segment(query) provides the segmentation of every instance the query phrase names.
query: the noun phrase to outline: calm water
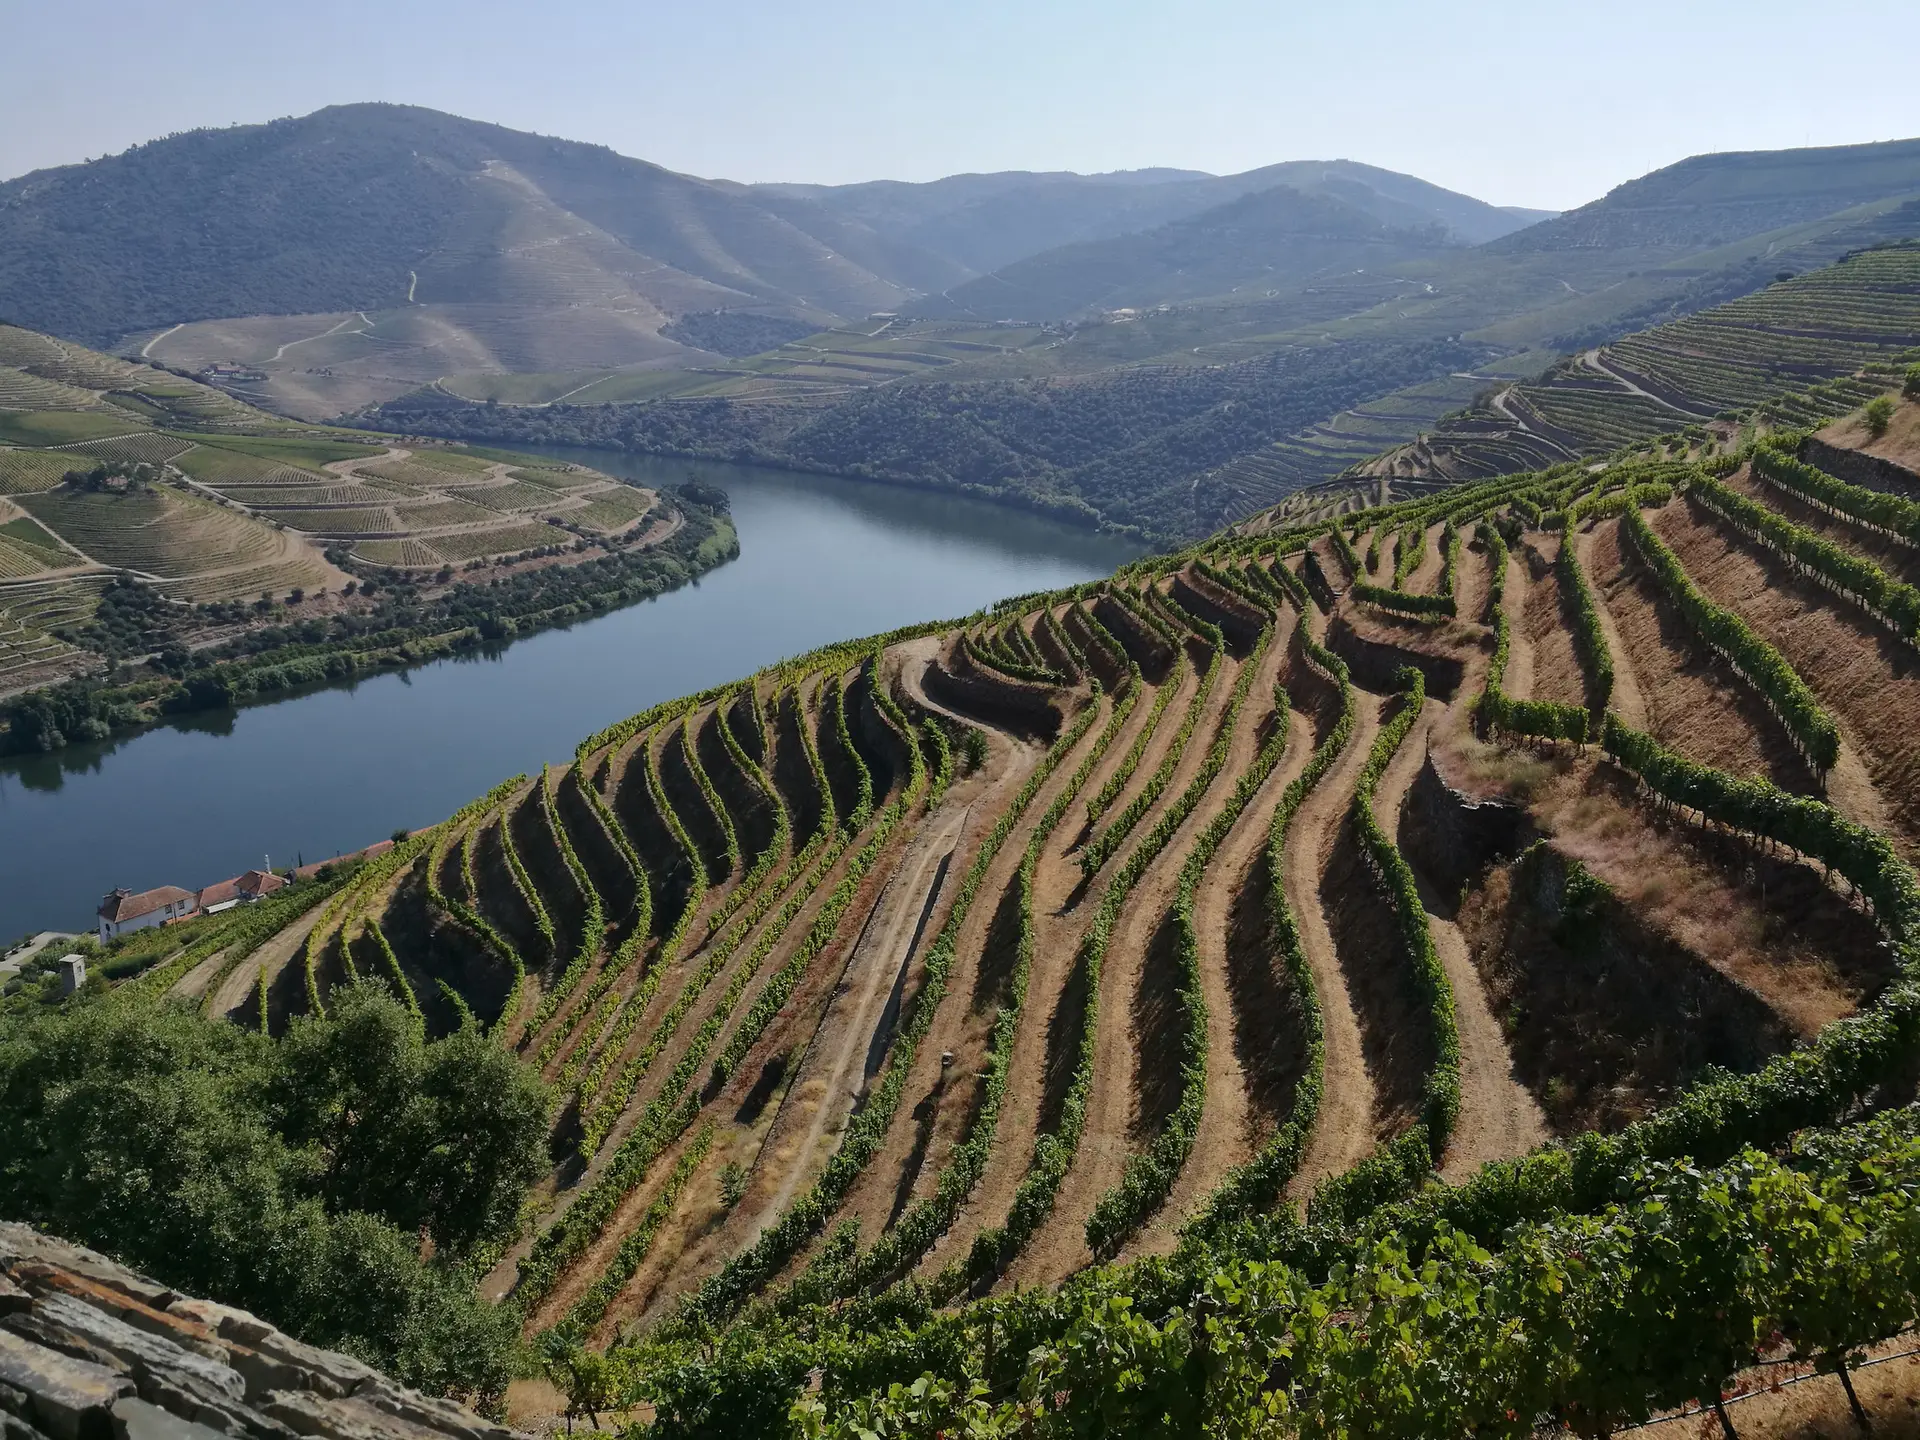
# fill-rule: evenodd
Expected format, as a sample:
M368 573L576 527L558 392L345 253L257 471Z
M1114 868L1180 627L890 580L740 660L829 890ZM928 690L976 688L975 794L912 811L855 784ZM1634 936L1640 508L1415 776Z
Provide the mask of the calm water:
M835 640L879 632L916 621L964 615L999 597L1101 576L1138 552L1129 545L983 502L785 472L581 451L555 453L652 484L676 483L694 474L730 492L742 555L692 586L609 615L518 641L491 656L463 657L144 732L127 740L72 747L49 756L0 762L0 947L29 929L84 929L105 890L175 884L195 889L270 859L278 866L354 850L399 828L431 824L512 774L569 759L578 740L621 717Z

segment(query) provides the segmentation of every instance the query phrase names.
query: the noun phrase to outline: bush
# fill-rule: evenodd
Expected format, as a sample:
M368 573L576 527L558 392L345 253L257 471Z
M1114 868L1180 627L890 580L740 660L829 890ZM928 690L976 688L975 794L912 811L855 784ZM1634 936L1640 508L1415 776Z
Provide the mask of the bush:
M408 1011L375 985L335 991L329 1019L302 1019L282 1042L166 1005L148 1009L113 996L45 1010L0 1027L0 1212L105 1250L179 1288L254 1310L312 1343L349 1350L428 1388L492 1397L505 1389L515 1342L511 1317L485 1304L459 1260L511 1235L528 1186L545 1168L546 1104L537 1079L475 1029L429 1045ZM431 1235L440 1259L421 1262L421 1237Z
M1906 370L1902 394L1909 399L1920 399L1920 364L1914 364Z
M1889 428L1895 412L1895 403L1891 397L1883 395L1876 398L1865 407L1864 415L1869 432L1875 439L1884 436Z

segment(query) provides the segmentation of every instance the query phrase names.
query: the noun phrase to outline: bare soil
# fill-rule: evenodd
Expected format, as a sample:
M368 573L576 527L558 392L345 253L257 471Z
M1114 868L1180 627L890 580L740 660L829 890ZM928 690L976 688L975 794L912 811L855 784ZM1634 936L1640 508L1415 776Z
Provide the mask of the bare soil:
M1570 595L1563 595L1555 563L1560 542L1555 535L1530 535L1514 556L1527 571L1523 613L1514 635L1524 632L1532 654L1532 685L1527 698L1573 705L1587 704L1588 698L1585 674L1574 645Z
M1255 710L1262 693L1269 696L1288 655L1276 644L1254 685L1222 784L1224 798L1280 722L1289 724L1287 742L1279 764L1251 798L1209 866L1194 898L1194 920L1199 942L1202 989L1209 1016L1206 1102L1192 1150L1167 1202L1122 1251L1121 1260L1172 1250L1180 1223L1196 1210L1234 1167L1245 1162L1286 1116L1305 1060L1297 996L1271 945L1258 945L1265 922L1266 843L1273 810L1312 752L1311 725L1288 708L1275 711L1270 700Z
M1189 816L1136 883L1116 923L1103 965L1093 1079L1084 1134L1048 1219L1009 1268L1003 1284L1054 1283L1091 1261L1083 1226L1101 1194L1120 1179L1130 1156L1137 1111L1147 1099L1141 1084L1154 1067L1153 1057L1177 1053L1177 1024L1141 1034L1134 1000L1141 988L1150 945L1171 902L1179 870L1194 834L1209 821L1232 782L1218 777L1204 802ZM1129 855L1197 772L1216 733L1237 674L1237 664L1224 663L1202 715L1162 797L1140 821L1123 852ZM1149 773L1177 729L1177 724L1164 724L1138 773ZM1105 872L1114 875L1122 861L1117 855ZM1178 697L1170 710L1185 703Z
M1646 1116L1710 1064L1745 1073L1793 1044L1794 1034L1760 998L1669 937L1647 927L1610 895L1581 902L1565 893L1566 864L1555 852L1545 849L1521 861L1496 866L1468 895L1459 924L1515 1059L1516 1071L1558 1135L1615 1130Z
M1589 580L1604 597L1647 706L1648 728L1662 743L1694 759L1736 775L1758 775L1797 793L1814 793L1816 781L1779 723L1749 686L1702 643L1684 619L1666 602L1637 560L1623 556L1618 520L1605 522L1596 529Z
M976 1233L1005 1221L1016 1191L1029 1167L1034 1139L1054 1129L1071 1076L1075 1048L1085 1010L1086 994L1073 980L1079 972L1074 960L1091 910L1073 854L1084 833L1082 804L1075 802L1041 851L1034 875L1034 947L1026 1000L1015 1040L995 1145L974 1193L949 1231L931 1248L920 1270L927 1277L968 1251ZM1153 696L1144 687L1129 717L1082 788L1081 799L1095 795L1113 773L1146 723Z
M1735 610L1791 663L1830 710L1842 731L1843 753L1828 780L1829 799L1855 821L1895 836L1910 857L1920 853L1920 686L1920 653L1847 601L1794 572L1762 548L1749 543L1704 510L1673 505L1661 517L1658 528L1702 590L1719 603Z
M1286 845L1285 892L1301 929L1302 944L1313 971L1324 1023L1324 1091L1314 1130L1288 1193L1303 1198L1321 1180L1349 1169L1373 1150L1378 1090L1355 997L1349 987L1335 935L1342 918L1344 895L1327 884L1329 867L1339 849L1357 778L1379 728L1379 701L1361 693L1352 734L1344 751L1301 805ZM1357 877L1370 886L1370 876Z
M1549 1138L1546 1121L1532 1094L1519 1080L1500 1025L1495 1019L1465 939L1455 921L1456 904L1444 898L1416 867L1428 928L1452 990L1459 1047L1460 1113L1440 1167L1442 1178L1455 1183L1488 1162L1524 1154ZM1375 793L1375 817L1405 850L1401 811L1412 783L1424 762L1428 739L1447 720L1447 707L1430 700L1422 718L1406 736ZM1423 1005L1419 1023L1431 1028Z
M1628 726L1645 731L1649 726L1649 713L1644 691L1631 655L1623 639L1595 563L1595 530L1591 528L1578 532L1574 538L1576 556L1583 568L1594 596L1597 617L1614 669L1614 684L1609 706ZM1613 564L1618 568L1617 540Z

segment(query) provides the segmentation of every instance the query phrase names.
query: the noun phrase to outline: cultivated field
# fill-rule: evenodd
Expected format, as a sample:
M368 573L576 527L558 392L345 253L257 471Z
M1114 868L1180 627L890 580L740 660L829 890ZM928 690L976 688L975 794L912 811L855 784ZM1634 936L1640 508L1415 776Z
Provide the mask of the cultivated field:
M12 327L0 326L0 687L6 694L98 666L98 659L48 633L87 625L108 572L126 572L171 600L203 605L342 590L351 577L328 557L403 571L428 572L519 558L531 552L595 554L646 532L656 495L585 469L445 446L404 448L355 432L317 430L265 414L204 385ZM149 466L137 484L67 481L101 467Z
M472 1015L556 1087L555 1168L530 1230L485 1282L549 1345L607 1351L641 1378L667 1367L733 1413L781 1416L817 1366L859 1394L991 1346L996 1326L1021 1334L986 1371L998 1401L1077 1320L1075 1295L1124 1296L1162 1317L1238 1255L1280 1258L1310 1274L1368 1234L1430 1234L1439 1215L1496 1250L1517 1218L1578 1220L1655 1161L1781 1146L1795 1129L1852 1118L1861 1095L1909 1093L1907 1031L1920 964L1920 768L1911 537L1920 535L1920 487L1892 499L1795 459L1802 434L1775 429L1758 445L1705 457L1557 467L1370 507L1360 492L1070 591L1005 602L988 616L841 645L635 717L583 741L571 765L516 778L380 859L203 1005L278 1033L357 975L385 977L438 1033ZM1648 1391L1623 1367L1615 1419L1705 1390ZM1419 1364L1468 1363L1433 1335ZM145 983L166 987L190 972L189 953Z

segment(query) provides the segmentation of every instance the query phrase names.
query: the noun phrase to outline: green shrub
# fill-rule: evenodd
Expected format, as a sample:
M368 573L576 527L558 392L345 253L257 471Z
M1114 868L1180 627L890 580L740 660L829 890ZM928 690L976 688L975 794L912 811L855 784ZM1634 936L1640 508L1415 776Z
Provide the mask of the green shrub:
M1876 398L1865 407L1864 415L1869 432L1875 439L1884 436L1889 428L1895 412L1895 403L1891 397L1883 395Z

